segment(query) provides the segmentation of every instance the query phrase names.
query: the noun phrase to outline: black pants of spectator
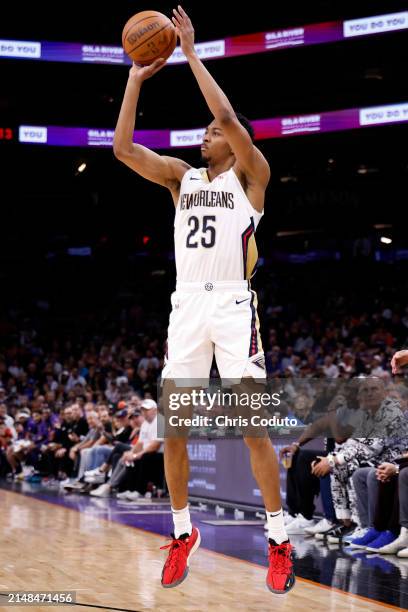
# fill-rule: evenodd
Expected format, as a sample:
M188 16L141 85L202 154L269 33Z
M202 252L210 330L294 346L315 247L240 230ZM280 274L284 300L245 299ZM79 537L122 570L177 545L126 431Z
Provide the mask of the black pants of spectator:
M62 458L55 457L55 453L51 461L52 471L51 473L56 477L60 472L65 474L69 477L71 477L73 473L74 469L74 462L70 459L69 454L69 447L65 454Z
M399 534L401 525L406 526L406 517L403 508L407 506L404 500L404 496L401 501L399 497L399 486L403 484L403 490L405 493L405 487L400 478L403 473L404 483L406 483L406 478L408 474L408 461L400 464L400 472L399 476L392 476L389 482L379 483L379 490L374 521L374 527L379 531L383 531L388 530L397 535ZM400 500L402 503L401 516L400 515Z
M124 452L131 450L132 446L128 444L120 442L116 442L110 455L107 460L108 465L112 466L112 471L114 470L117 464Z
M164 478L164 468L163 453L156 452L144 454L139 460L135 461L134 466L128 466L124 477L120 484L120 490L124 490L137 491L142 494L146 493L148 488L148 484L152 483L158 488L163 488Z
M58 472L58 461L55 457L54 452L43 452L40 457L37 468L43 475L52 475L56 476Z
M322 456L326 454L324 451L306 450L299 450L293 457L292 464L287 473L287 491L286 500L289 512L293 515L301 514L308 520L312 519L314 514L315 508L314 499L320 492L320 479L311 473L311 463L316 459L317 455Z
M399 506L398 483L398 477L393 476L389 482L380 482L378 496L374 518L374 527L379 531L384 531L388 530L398 535L400 530L399 521Z
M10 471L11 473L11 467L8 462L6 454L6 450L0 449L0 478L4 478Z

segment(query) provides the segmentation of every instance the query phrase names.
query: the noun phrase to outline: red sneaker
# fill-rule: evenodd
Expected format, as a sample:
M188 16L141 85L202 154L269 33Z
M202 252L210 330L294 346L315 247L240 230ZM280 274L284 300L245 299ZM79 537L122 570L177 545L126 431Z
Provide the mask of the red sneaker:
M295 577L293 565L292 548L289 539L278 546L274 540L269 539L269 550L268 554L269 562L269 568L266 581L267 586L270 591L276 594L283 595L292 589L295 583Z
M164 588L171 588L179 585L187 577L189 569L189 560L192 554L196 551L200 544L201 540L200 532L197 528L193 527L191 535L185 534L181 535L178 539L174 538L173 533L171 543L160 548L163 549L169 549L168 557L163 568L162 574L161 583Z

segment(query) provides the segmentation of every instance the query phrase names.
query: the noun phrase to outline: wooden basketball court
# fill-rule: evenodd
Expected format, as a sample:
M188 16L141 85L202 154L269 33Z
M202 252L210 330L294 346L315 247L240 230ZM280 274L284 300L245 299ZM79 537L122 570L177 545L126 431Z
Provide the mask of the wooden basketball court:
M0 490L2 533L0 548L1 554L0 590L30 590L77 591L77 604L73 608L59 605L58 609L89 610L122 610L131 612L152 610L186 612L245 610L249 612L261 612L274 609L287 612L303 610L347 612L362 611L378 612L397 608L300 579L293 591L286 596L275 596L266 589L265 582L266 568L201 548L192 558L189 578L179 588L164 590L160 584L160 575L166 552L158 549L167 542L162 536L114 522L13 492ZM26 606L3 607L0 600L0 609L28 610ZM49 606L31 606L31 610L45 611Z

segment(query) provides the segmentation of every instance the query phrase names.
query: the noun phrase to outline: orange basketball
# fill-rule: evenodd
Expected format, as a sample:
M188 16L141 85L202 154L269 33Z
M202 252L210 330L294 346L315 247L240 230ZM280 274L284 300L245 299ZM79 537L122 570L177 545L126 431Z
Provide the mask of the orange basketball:
M152 63L160 57L166 59L172 54L176 46L177 37L175 29L170 19L160 12L154 11L142 11L131 17L124 26L122 34L122 45L127 55L136 63L140 65L148 65Z

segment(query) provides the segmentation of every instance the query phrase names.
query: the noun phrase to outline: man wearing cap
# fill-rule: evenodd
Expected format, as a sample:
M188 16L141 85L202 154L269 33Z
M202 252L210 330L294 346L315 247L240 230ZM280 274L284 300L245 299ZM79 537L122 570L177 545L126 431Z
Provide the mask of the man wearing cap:
M146 492L148 482L154 482L159 485L163 476L163 442L164 420L161 414L158 414L157 405L155 401L151 399L144 399L141 404L141 409L144 419L140 429L139 439L136 445L122 456L122 462L129 465L122 486L126 483L129 489L135 491L135 497Z
M127 495L127 499L136 499L146 492L148 481L160 483L163 475L163 439L159 432L164 432L164 421L162 415L158 414L156 401L146 398L141 404L141 409L144 419L140 429L138 442L129 450L124 453L115 468L109 483L103 484L91 493L92 496L103 497L110 495L112 489L125 488L134 492L133 498Z
M126 469L126 465L122 463L118 464L123 454L128 451L138 442L140 430L143 419L140 409L137 408L128 415L127 410L122 410L114 416L119 420L119 428L111 437L112 446L97 446L94 448L95 456L95 468L85 472L85 482L92 484L99 484L103 485L96 490L90 495L103 496L110 494L111 488L111 483L105 483L107 473L112 469L112 473L111 482L119 482L124 474ZM126 428L120 425L120 419L123 419L128 417L128 425ZM104 449L110 449L107 457Z

